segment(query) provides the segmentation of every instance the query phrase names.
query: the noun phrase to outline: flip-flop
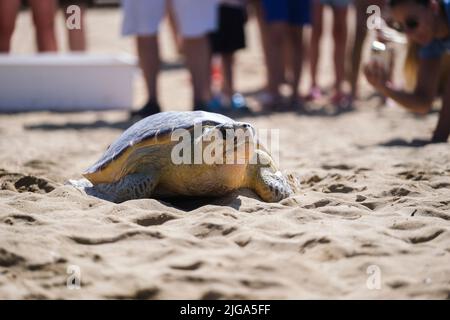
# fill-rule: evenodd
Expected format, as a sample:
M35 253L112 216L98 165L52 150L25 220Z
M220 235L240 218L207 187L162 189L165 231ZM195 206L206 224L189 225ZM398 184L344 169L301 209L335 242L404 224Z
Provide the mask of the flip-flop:
M322 92L322 91L319 87L315 86L311 88L309 93L305 98L306 101L313 101L321 99L323 95Z

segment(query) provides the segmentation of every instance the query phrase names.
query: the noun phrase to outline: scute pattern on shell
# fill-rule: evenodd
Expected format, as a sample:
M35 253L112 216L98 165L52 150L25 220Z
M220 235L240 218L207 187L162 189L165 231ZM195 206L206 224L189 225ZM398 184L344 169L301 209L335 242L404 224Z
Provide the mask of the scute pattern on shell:
M187 129L192 128L195 124L200 123L204 125L217 125L223 123L234 123L235 121L228 117L218 114L201 111L189 112L163 112L150 116L139 121L129 128L113 143L109 147L100 159L85 172L92 173L102 169L121 155L127 149L145 140L167 135L177 129Z

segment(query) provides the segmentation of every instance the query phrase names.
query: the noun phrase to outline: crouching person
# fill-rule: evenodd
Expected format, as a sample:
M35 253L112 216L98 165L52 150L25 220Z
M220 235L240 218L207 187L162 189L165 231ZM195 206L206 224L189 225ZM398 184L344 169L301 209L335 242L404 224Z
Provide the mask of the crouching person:
M388 74L381 64L374 61L365 66L364 73L369 83L382 94L392 99L410 111L418 113L426 113L430 111L434 99L438 94L439 85L443 85L442 92L442 106L437 125L430 143L447 142L450 132L450 79L446 79L444 84L440 84L441 65L444 55L450 54L450 0L389 0L388 3L390 7L392 16L397 29L405 33L409 41L419 46L417 69L417 80L414 89L410 92L395 89L388 80Z

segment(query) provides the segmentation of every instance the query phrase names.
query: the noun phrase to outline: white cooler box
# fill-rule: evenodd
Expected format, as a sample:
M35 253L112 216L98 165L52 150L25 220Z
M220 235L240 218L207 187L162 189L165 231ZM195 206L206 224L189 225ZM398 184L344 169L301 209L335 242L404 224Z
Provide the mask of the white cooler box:
M7 112L42 110L68 111L87 110L130 109L133 102L133 80L137 70L135 57L128 55L57 54L38 54L29 56L5 55L0 55L0 111Z

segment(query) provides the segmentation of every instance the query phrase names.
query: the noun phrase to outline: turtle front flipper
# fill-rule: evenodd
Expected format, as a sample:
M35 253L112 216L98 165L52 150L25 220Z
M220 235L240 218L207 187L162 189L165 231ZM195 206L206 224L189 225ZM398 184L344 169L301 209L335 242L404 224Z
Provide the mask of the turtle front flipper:
M250 175L250 185L255 192L256 192L261 199L267 202L277 202L295 194L299 191L299 184L297 178L292 175L283 175L276 167L270 155L263 151L257 150L258 161L257 164L251 164L252 167L249 173Z
M93 185L85 179L74 182L71 180L71 184L80 189L82 189L89 195L109 201L118 203L134 199L150 198L158 182L157 176L145 173L136 173L134 174L130 174L124 177L120 180L114 183L105 183Z

